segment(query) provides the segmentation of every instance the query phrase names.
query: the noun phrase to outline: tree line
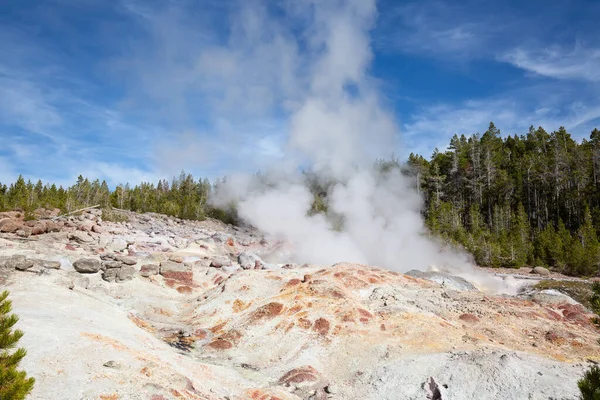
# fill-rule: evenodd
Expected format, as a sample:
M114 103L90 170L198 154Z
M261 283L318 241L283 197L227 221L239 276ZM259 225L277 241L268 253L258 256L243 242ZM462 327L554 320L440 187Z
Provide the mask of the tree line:
M0 212L19 209L24 211L26 218L33 218L34 211L38 208L59 208L65 214L84 207L99 205L103 208L115 208L141 212L155 212L185 219L203 220L208 217L216 218L228 223L236 223L236 215L234 205L226 209L212 206L207 201L210 193L218 188L219 182L212 183L207 179L195 180L192 175L182 171L180 175L169 181L165 179L158 181L156 185L152 183L143 182L132 187L128 184L121 184L111 190L106 182L97 180L91 181L80 175L74 185L66 188L43 182L39 180L35 183L26 180L20 175L14 183L6 184L0 183Z
M500 130L491 122L486 132L469 136L453 135L446 151L435 150L429 159L412 153L407 161L408 172L425 201L424 215L430 231L471 252L479 265L499 267L518 267L529 265L552 267L571 275L593 275L599 272L600 246L598 239L600 232L600 131L594 128L589 137L578 142L562 127L550 133L539 127L530 127L527 134L501 137Z

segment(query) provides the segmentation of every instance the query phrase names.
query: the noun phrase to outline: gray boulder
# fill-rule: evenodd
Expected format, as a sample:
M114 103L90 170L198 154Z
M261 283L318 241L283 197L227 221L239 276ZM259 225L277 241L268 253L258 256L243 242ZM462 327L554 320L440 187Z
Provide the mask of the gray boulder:
M226 266L230 266L232 265L232 261L229 258L225 257L218 257L214 259L213 259L210 265L210 267L220 268Z
M185 265L181 263L178 263L170 261L164 261L166 262L161 262L160 267L159 274L163 275L171 273L177 273L188 272L189 268Z
M127 256L121 255L116 255L115 258L115 260L119 261L124 264L129 266L137 264L137 260L135 258Z
M548 276L550 275L550 271L546 268L542 267L537 267L533 268L533 273L543 276Z
M431 271L425 272L417 270L412 270L404 274L412 277L429 280L440 284L446 288L457 290L468 291L479 291L475 286L465 279L461 277L448 274L441 272L435 272Z
M550 305L566 303L575 305L580 304L575 300L569 296L556 290L550 289L545 290L541 290L535 291L529 294L529 299L535 302L543 304L550 304Z
M213 240L220 243L227 242L230 238L231 237L223 233L215 233L212 237Z
M140 275L144 277L149 277L151 276L158 275L159 271L159 266L154 264L147 264L142 266L140 270Z
M244 269L262 269L265 263L256 255L252 253L248 252L242 252L238 257L238 262L240 266Z
M26 227L26 226L16 231L15 234L20 237L24 238L28 238L32 234L32 230L30 227Z
M110 269L117 269L122 267L122 264L118 261L105 261L103 262L102 263L102 268L103 270Z
M98 272L101 268L101 264L99 260L95 259L87 258L83 258L85 259L80 259L74 262L73 266L76 271L80 273L94 273Z
M9 261L9 265L12 265L15 269L20 271L24 271L34 266L34 261L30 259L27 259L25 256L21 255L14 255Z
M119 270L120 269L107 269L103 272L102 277L102 279L107 282L114 282L116 281Z
M132 280L136 272L135 268L134 268L130 266L125 266L117 270L117 274L116 279L117 282L122 282Z
M73 240L80 243L88 243L93 241L94 240L88 233L81 231L77 231L75 232L74 232L69 235L69 239Z
M92 227L92 232L97 233L99 234L104 233L104 229L99 225L98 224L94 224Z

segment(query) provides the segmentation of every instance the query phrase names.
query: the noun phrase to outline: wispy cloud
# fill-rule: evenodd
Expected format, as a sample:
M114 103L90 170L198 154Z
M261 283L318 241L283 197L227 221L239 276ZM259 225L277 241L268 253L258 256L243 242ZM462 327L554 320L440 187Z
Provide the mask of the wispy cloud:
M12 125L40 135L52 137L48 133L63 122L59 112L50 104L46 100L45 96L40 87L27 80L14 77L0 73L0 116L4 121L8 121Z
M4 184L8 184L13 182L18 177L18 173L13 169L13 165L7 157L0 156L0 183Z
M430 155L434 148L445 149L452 135L483 133L492 121L506 135L525 134L530 126L541 126L549 131L556 130L562 125L578 139L588 136L595 123L600 122L600 98L586 104L568 100L574 98L565 91L548 95L549 86L537 87L535 100L526 97L523 91L506 92L501 96L463 101L458 103L430 105L418 109L404 125L404 139L408 150L421 154ZM561 99L563 95L567 100Z
M543 76L561 79L571 79L595 82L600 82L600 48L586 47L576 44L570 47L553 45L549 47L535 48L516 48L508 51L499 57L500 60L513 64L517 67L534 73Z
M512 23L510 19L501 19L498 14L504 14L503 10L498 10L493 14L481 8L497 8L492 4L488 4L484 7L481 2L450 2L438 0L426 0L422 1L404 2L400 5L391 6L381 17L380 24L376 32L375 40L377 47L383 51L398 51L429 56L450 61L488 57L490 49L487 45L508 29Z

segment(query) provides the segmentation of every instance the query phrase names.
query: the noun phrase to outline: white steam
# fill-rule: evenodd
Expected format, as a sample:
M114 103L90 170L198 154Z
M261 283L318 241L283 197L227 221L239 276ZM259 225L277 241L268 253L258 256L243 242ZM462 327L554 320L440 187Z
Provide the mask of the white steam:
M141 98L156 100L167 110L175 110L173 121L195 121L196 112L219 139L212 138L199 150L171 137L159 146L167 165L186 146L190 155L203 150L209 153L196 158L218 160L229 165L258 165L266 172L260 177L231 173L212 201L219 204L237 201L239 216L271 237L288 243L295 262L325 264L343 261L375 265L398 271L449 266L457 273L472 271L468 257L443 248L427 236L420 213L422 202L408 180L395 170L384 176L376 173L373 164L378 159L388 159L397 151L398 125L379 90L380 83L368 71L373 58L369 34L377 19L376 0L284 0L272 3L255 0L243 0L235 7L225 39L209 32L198 34L196 25L208 25L210 18L204 17L205 24L196 24L187 9L162 10L134 7L132 11L152 34L151 46L142 46L132 64L137 67L134 78ZM328 190L329 213L343 221L341 230L333 230L330 218L322 214L307 216L313 197L301 172L309 169L326 182L337 182ZM274 127L262 135L248 135L257 126ZM278 127L285 129L286 145L280 146ZM168 2L169 7L179 7L186 2Z
M292 160L300 160L296 164L275 166L265 174L268 185L256 185L251 176L236 176L228 180L217 195L226 200L237 200L240 217L267 234L290 244L295 261L322 264L344 261L376 265L399 271L426 269L431 265L447 264L461 270L470 266L467 258L451 252L441 252L441 247L427 236L420 211L422 201L406 177L396 169L382 177L373 167L376 158L390 158L395 148L398 130L393 114L383 105L373 78L369 76L368 69L372 56L368 35L376 16L375 0L350 0L333 2L299 2L312 11L295 8L292 12L307 18L308 56L312 61L309 79L310 85L290 114L288 150ZM337 232L323 214L307 215L313 201L313 196L298 172L301 165L336 183L328 194L329 212L343 219L343 229Z

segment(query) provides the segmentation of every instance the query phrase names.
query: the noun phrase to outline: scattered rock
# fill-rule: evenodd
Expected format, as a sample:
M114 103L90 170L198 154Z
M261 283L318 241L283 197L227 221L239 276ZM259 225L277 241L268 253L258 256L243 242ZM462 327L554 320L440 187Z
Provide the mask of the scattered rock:
M447 274L443 272L433 271L424 272L417 270L411 270L406 273L406 275L417 278L429 280L433 281L440 284L444 287L450 289L466 291L477 291L478 289L472 284L465 279L461 277Z
M579 304L576 300L565 294L553 289L544 290L536 291L530 294L529 297L532 301L543 304L559 304L563 303L574 304Z
M297 386L304 384L312 384L320 379L320 374L314 367L310 366L302 366L296 368L289 371L285 374L279 379L279 383L284 385L289 386L293 384Z
M117 278L118 272L119 274L120 269L106 269L102 274L102 279L107 282L115 282Z
M156 275L159 273L159 266L154 264L145 264L147 265L142 265L140 271L140 275L144 277L148 277Z
M38 235L46 233L48 230L48 226L46 222L44 221L37 221L33 227L32 230L32 235Z
M187 266L183 264L168 261L166 262L161 262L159 272L165 279L173 280L178 282L190 285L193 283L193 273L191 269Z
M182 256L178 255L172 255L169 257L169 261L171 261L175 263L182 263L184 262L184 258Z
M474 324L479 322L479 318L475 315L470 313L464 313L459 316L459 319L464 322L466 322L470 324Z
M15 232L16 235L23 238L28 238L32 233L32 229L29 227L25 226Z
M30 259L28 259L24 256L20 255L16 255L16 256L11 257L10 262L9 260L10 265L14 266L15 269L20 271L24 271L34 266L34 261Z
M93 221L90 221L88 220L78 225L77 230L85 232L92 232L93 226L95 225Z
M133 267L129 266L125 266L116 271L118 271L116 279L117 282L122 282L132 280L136 272L136 271Z
M104 233L104 229L99 225L98 224L94 224L91 229L94 233L100 233L98 234Z
M328 384L324 389L326 393L331 394L335 394L339 392L339 390L335 384Z
M135 258L127 256L117 255L115 256L115 260L116 260L126 265L132 266L133 265L137 264L137 260Z
M80 243L88 243L93 241L94 240L88 233L79 231L75 231L77 232L74 232L69 235L69 239L73 240Z
M65 225L63 224L65 223L61 222L47 221L46 224L46 230L48 233L53 232L60 232L61 228Z
M94 273L98 272L101 268L101 264L99 260L95 259L88 258L84 258L78 260L73 263L73 266L76 271L80 273Z
M231 266L232 262L229 258L225 257L218 257L214 259L213 259L210 265L210 267L219 268L226 266Z
M230 238L231 237L227 235L222 233L215 233L212 237L212 238L215 242L222 243L227 242Z
M441 392L438 385L433 378L434 377L429 377L424 384L424 388L426 392L426 399L429 400L442 400L442 397Z
M252 253L248 252L242 252L238 257L238 262L242 269L256 269L259 264L261 268L264 263L259 257Z
M93 213L88 213L84 214L84 217L89 220L93 221L97 218L96 217Z
M104 270L109 269L117 269L122 267L122 264L118 261L106 261L102 262L102 267L100 267Z
M550 275L550 271L546 268L542 267L536 267L531 271L534 273L542 276L546 276Z
M121 369L122 367L122 365L115 361L111 360L106 362L103 364L104 367L116 369Z
M15 219L8 218L6 219L0 220L0 232L7 233L11 233L15 232L23 227L23 222L19 220Z

